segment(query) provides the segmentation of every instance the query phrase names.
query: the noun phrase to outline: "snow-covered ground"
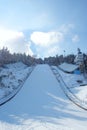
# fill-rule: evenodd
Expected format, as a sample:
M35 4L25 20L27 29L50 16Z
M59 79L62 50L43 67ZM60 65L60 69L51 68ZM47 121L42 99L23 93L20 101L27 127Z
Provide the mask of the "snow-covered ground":
M64 81L68 88L77 98L78 99L80 100L80 106L82 102L82 106L84 103L86 109L87 107L87 79L82 75L84 74L78 74L80 75L76 74L72 74L66 73L54 66L52 66L53 70L55 74L59 73Z
M65 95L60 86L60 85L53 74L49 66L47 65L37 65L34 70L26 81L24 85L18 94L9 102L0 107L0 130L86 130L87 128L87 111L84 110L78 107L71 102Z
M7 96L12 95L13 91L15 95L15 93L17 90L18 89L22 86L28 75L32 70L32 68L27 66L21 62L17 62L19 63L9 64L4 66L4 68L0 68L0 104L5 100Z

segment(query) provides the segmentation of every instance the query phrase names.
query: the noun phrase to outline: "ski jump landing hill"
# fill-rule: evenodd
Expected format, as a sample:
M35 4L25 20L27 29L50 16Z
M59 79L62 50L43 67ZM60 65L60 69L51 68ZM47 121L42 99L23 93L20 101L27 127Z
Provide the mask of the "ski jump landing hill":
M17 95L11 100L7 103L0 107L0 130L16 130L14 129L22 130L26 129L27 130L70 130L78 130L76 129L83 130L81 129L86 130L87 128L87 112L81 109L75 105L66 97L54 75L52 72L52 71L48 65L37 65L34 70L26 81L24 85Z

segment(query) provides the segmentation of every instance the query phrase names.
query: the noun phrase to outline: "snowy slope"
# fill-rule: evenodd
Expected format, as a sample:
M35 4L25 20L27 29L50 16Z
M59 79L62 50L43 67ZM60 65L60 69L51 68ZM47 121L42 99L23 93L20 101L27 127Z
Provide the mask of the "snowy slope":
M83 102L87 105L87 79L84 78L83 74L79 75L75 74L71 74L65 73L62 71L58 69L58 71L61 75L64 80L64 81L72 92ZM78 81L82 81L82 83L76 82Z
M7 101L7 100L13 96L18 92L16 91L19 91L26 79L33 69L33 67L29 67L21 62L16 62L18 63L9 64L4 66L4 68L1 68L0 73L0 105Z
M63 92L60 86L48 65L38 65L31 74L30 76L26 81L23 87L19 93L9 102L0 107L0 130L86 130L87 128L87 112L74 105L73 103L69 101Z
M68 97L68 98L74 102L74 103L78 105L82 108L87 110L87 87L86 83L87 85L87 80L83 75L83 74L78 75L76 74L72 74L66 73L61 70L55 66L52 66L51 68L56 78L60 84L60 85L64 92Z

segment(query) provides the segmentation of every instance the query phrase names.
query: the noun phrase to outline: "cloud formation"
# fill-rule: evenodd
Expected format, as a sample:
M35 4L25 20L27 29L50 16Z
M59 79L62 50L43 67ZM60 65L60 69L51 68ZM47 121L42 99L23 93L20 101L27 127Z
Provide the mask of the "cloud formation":
M36 45L42 46L43 47L47 47L56 43L58 43L62 41L63 39L63 34L60 32L55 32L57 31L53 32L55 31L51 32L53 31L49 32L33 32L31 35L30 40Z
M80 39L78 35L74 35L72 39L72 42L76 42L75 43L80 41Z
M34 32L29 35L31 36L27 36L27 40L28 38L29 40L30 41L26 40L26 37L24 33L20 31L5 30L1 30L0 28L0 48L7 47L10 51L12 53L16 52L17 53L25 53L31 55L36 55L40 57L51 56L53 56L57 54L61 54L63 52L61 51L65 49L65 47L69 46L69 43L72 42L72 46L73 48L73 43L79 42L80 39L78 35L74 33L75 26L72 24L63 24L63 25L55 30L46 32L40 31L34 31Z
M10 30L0 30L0 41L4 42L17 38L22 37L20 38L24 38L24 34L21 32L14 31Z
M44 56L53 56L57 54L62 52L62 49L66 48L62 45L68 46L68 43L72 41L74 42L78 42L79 40L79 39L78 35L74 35L74 34L73 30L75 29L75 25L73 24L64 24L57 29L53 31L44 32L40 31L34 31L30 36L31 43L32 41L35 46L36 50L36 51L38 55L42 54ZM73 35L73 39L72 37Z
M33 55L33 53L30 47L30 44L25 40L25 36L24 36L23 32L19 32L10 30L0 30L0 46L1 50L3 47L7 47L10 51L12 53L16 52L17 53L25 53L31 55Z
M54 46L54 47L51 48L50 46L49 50L45 53L46 58L48 56L54 56L58 54L60 49L58 46Z
M59 32L60 30L63 34L67 34L71 32L71 29L72 31L75 27L75 25L73 24L64 24L59 28Z

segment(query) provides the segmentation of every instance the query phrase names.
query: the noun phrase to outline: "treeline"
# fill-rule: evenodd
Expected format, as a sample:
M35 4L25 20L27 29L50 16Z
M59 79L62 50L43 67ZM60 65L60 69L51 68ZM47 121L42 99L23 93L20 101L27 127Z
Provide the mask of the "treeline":
M22 62L27 65L30 66L34 64L35 64L36 59L35 58L30 56L31 55L27 55L24 53L25 54L17 53L11 54L7 48L4 48L0 50L0 66L4 66L2 65L12 63L18 62Z
M57 56L53 57L44 58L44 63L51 65L56 65L57 66L62 63L65 62L74 64L74 60L76 56L72 54L66 56L60 55L61 56L55 55Z
M74 63L75 55L71 54L65 57L66 56L61 55L59 56L57 55L53 57L44 58L44 60L43 60L40 58L36 58L29 55L27 55L24 53L25 54L17 53L11 54L7 48L4 48L0 50L0 66L4 66L2 65L12 63L18 62L22 62L27 65L29 66L37 64L45 64L54 65L58 65L64 62L70 63Z

